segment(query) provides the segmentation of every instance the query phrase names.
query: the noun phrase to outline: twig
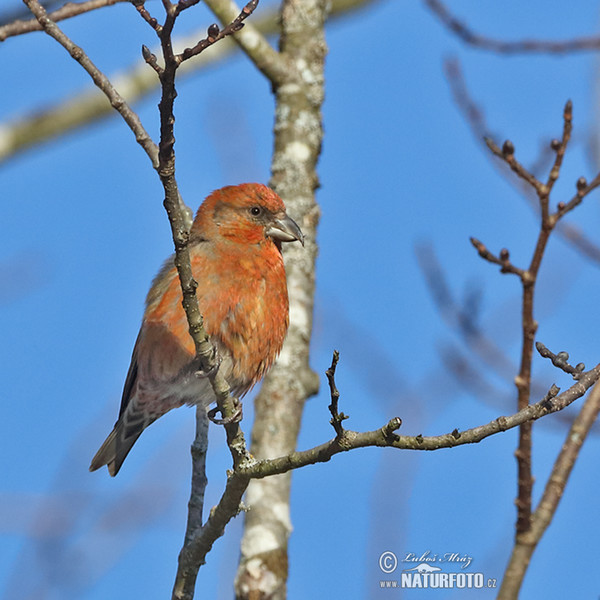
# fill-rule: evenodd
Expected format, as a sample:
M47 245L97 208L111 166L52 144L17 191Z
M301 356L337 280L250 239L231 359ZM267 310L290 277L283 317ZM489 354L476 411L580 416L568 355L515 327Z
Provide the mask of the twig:
M549 215L549 196L556 181L558 180L565 152L571 137L572 127L572 103L569 99L564 107L563 116L563 130L561 140L556 139L552 140L551 147L556 153L554 163L549 173L546 185L538 191L541 211L542 223L547 222ZM578 190L582 185L578 183Z
M205 558L216 540L223 535L227 523L239 513L242 497L249 483L249 479L234 472L228 479L224 492L217 506L212 509L209 517L200 530L184 544L179 556L179 561L175 584L173 589L172 600L193 600L195 585L199 567L205 564Z
M175 174L174 102L177 94L175 88L175 76L181 62L173 49L171 35L176 19L180 12L192 4L171 5L168 1L168 8L164 24L156 31L161 43L164 63L164 67L160 74L162 94L159 104L160 122L159 164L158 171L165 193L164 205L168 215L175 247L175 264L180 279L183 297L183 305L189 325L189 331L195 345L196 355L200 362L200 369L206 373L214 391L218 408L227 424L225 428L234 466L251 459L246 447L243 434L238 422L231 420L237 409L239 401L230 396L230 388L222 372L217 366L216 353L205 330L196 295L197 283L193 277L188 246L189 232L181 205Z
M142 146L155 168L158 168L158 148L144 128L139 118L113 86L106 76L96 67L83 50L72 42L49 17L44 9L37 0L23 0L34 15L45 32L53 38L67 50L74 60L78 62L90 76L95 84L103 93L109 101L111 106L120 114L136 137L136 141Z
M589 184L584 177L580 177L577 181L576 185L577 189L577 193L566 203L560 203L554 216L557 221L580 204L583 199L592 191L600 185L600 172Z
M202 524L204 501L204 496L207 483L206 470L206 458L208 446L208 433L209 423L205 407L200 405L196 409L196 432L195 439L191 447L192 461L192 478L190 499L188 506L188 516L185 537L185 544L189 543L198 533L201 528Z
M472 46L485 50L503 54L544 53L562 54L570 52L595 51L600 49L600 36L586 36L562 41L529 39L514 41L505 41L482 35L475 32L467 25L452 14L440 0L424 0L425 4L442 23L446 27L460 38L464 42Z
M451 328L457 330L472 352L482 360L487 367L491 369L503 379L512 383L515 369L513 363L491 337L487 336L478 322L478 310L471 304L459 304L452 295L443 269L435 253L432 245L421 243L416 248L416 256L437 309ZM451 363L457 350L453 349L449 352L444 353L444 360ZM458 370L466 373L467 368L471 370L470 365L462 364L460 360L455 366ZM484 397L489 394L483 393L481 387L475 396ZM480 377L479 374L471 373L468 378ZM457 374L456 369L450 369L452 376Z
M317 463L326 462L339 453L367 447L387 447L408 450L431 451L479 442L489 437L562 410L579 398L600 378L600 364L583 374L580 380L559 395L548 394L538 402L508 417L500 417L486 424L459 432L457 428L449 433L437 436L400 436L396 432L403 422L397 416L379 429L367 432L343 431L343 435L308 450L294 452L277 458L261 460L240 466L230 474L223 496L208 518L201 531L184 550L186 554L186 562L198 562L202 564L215 541L223 534L226 524L238 513L241 499L250 481L265 478ZM186 597L181 595L174 598Z
M556 156L546 183L542 183L514 158L514 145L507 140L501 149L491 140L485 140L493 153L507 163L515 173L535 190L538 197L541 217L540 228L536 244L529 266L521 275L522 289L522 344L520 369L515 381L518 391L518 407L520 411L528 405L531 393L531 372L534 337L537 330L537 323L534 318L534 293L538 274L548 240L556 225L562 217L580 203L584 196L600 184L600 173L589 186L585 180L580 179L577 184L577 193L574 199L566 204L560 202L556 211L552 213L549 208L549 196L553 186L560 174L563 157L571 135L572 123L572 105L569 100L565 105L563 113L563 131L561 140L553 140L552 147ZM517 529L517 536L524 534L530 529L533 480L531 464L531 423L527 422L520 428L519 445L516 454L518 466ZM483 245L478 249L481 256L491 262L499 263L499 259L491 255Z
M159 77L163 74L164 70L158 63L158 60L155 54L151 52L147 46L142 45L142 55L146 63L156 72Z
M250 0L233 20L221 30L216 24L210 25L207 37L201 40L193 47L184 49L182 53L175 56L175 59L180 63L197 55L213 44L241 30L244 25L243 21L255 11L259 0Z
M195 0L181 0L175 5L168 0L162 0L166 13L164 23L160 26L143 7L143 1L137 8L141 15L157 34L161 44L164 67L159 67L156 58L147 48L143 48L144 58L159 75L162 93L159 104L160 124L159 163L157 170L165 192L164 205L168 215L175 247L174 263L178 271L183 297L183 304L200 368L207 375L215 395L218 409L222 414L229 448L232 456L234 471L245 463L254 461L247 450L244 436L238 421L233 418L239 406L239 401L231 396L228 383L218 364L216 353L205 330L196 295L197 282L193 279L188 244L189 234L175 176L174 102L176 97L175 80L177 71L182 62L199 53L226 35L232 34L257 6L258 0L251 0L233 24L223 30L223 35L205 39L203 43L196 45L191 53L176 54L173 47L171 35L177 19L181 12L196 4ZM196 544L196 538L204 535L205 527L200 528L203 504L199 495L203 493L206 480L200 473L193 481L189 510L186 538L179 556L178 567L173 590L173 598L179 600L192 599L198 570L203 561L193 550ZM199 426L195 444L203 444L206 438L206 431ZM200 472L203 466L196 466L194 457L194 473ZM223 496L233 503L227 490ZM240 496L235 503L235 511L239 506Z
M503 578L498 596L498 600L512 600L517 597L533 553L555 514L567 483L581 448L600 412L600 385L595 385L573 423L553 467L551 475L548 479L541 499L532 517L530 530L518 536Z
M258 22L245 24L244 28L233 35L235 41L260 71L273 83L281 83L289 76L291 67L286 57L273 49L261 31ZM231 0L205 0L205 3L220 21L222 24L231 22L240 12L239 7ZM335 6L331 9L335 11Z
M85 125L107 117L113 114L103 95L92 89L83 91L77 94L70 94L68 98L45 108L39 107L22 117L11 116L0 125L0 163L31 147L61 136ZM159 82L152 72L147 69L145 63L141 63L129 66L123 73L110 77L114 85L131 105L158 88ZM253 28L248 23L235 37L241 47L246 51L253 49L253 42L262 40L264 35L273 34L279 31L278 16L275 10L262 17L255 18ZM224 40L209 53L204 53L182 64L179 70L179 75L195 72L228 55L237 48L230 38ZM276 53L267 42L258 44L250 56L253 61L270 80L278 80L279 67L271 72L276 63L270 60L271 53ZM374 0L332 0L330 13L333 18L347 14L351 11L371 3ZM192 34L174 42L175 47L194 45L205 32ZM254 29L262 34L258 37L252 35Z
M505 161L508 166L522 179L528 183L538 194L543 191L543 184L519 162L514 158L515 149L514 145L510 140L506 140L501 149L491 138L487 137L484 140L486 144L495 156Z
M165 65L161 73L162 97L159 105L161 126L161 135L158 150L141 125L138 118L119 95L105 76L96 68L83 51L79 48L47 17L46 12L37 0L24 0L45 31L67 49L73 58L79 62L122 115L150 157L159 175L165 191L164 203L170 222L175 248L175 263L181 284L183 296L183 303L200 368L205 372L213 388L219 408L225 419L235 412L235 400L230 397L228 384L217 365L215 352L205 331L195 292L197 285L193 278L187 244L189 236L189 217L181 200L175 178L175 165L173 124L174 120L173 108L176 95L174 82L176 71L180 63L172 48L171 34L177 15L192 4L181 2L176 6L165 0L166 13L165 24L161 27L155 26L147 13L142 14L160 37ZM230 422L225 426L229 446L235 467L252 460L246 448L244 438L238 423ZM201 521L201 497L192 497L189 508L198 513L189 515L185 549ZM180 573L192 573L194 582L199 565L185 563L185 554L180 560L176 589L181 580ZM197 487L205 484L201 466L195 467L193 483ZM153 62L145 51L146 59ZM197 432L202 433L203 429L199 427Z
M332 417L330 422L336 432L337 436L339 437L343 435L344 431L342 424L343 421L349 418L346 414L338 412L338 404L340 395L335 382L335 374L338 362L339 362L339 352L334 350L330 368L326 371L331 397L331 403L328 407Z
M67 19L101 8L114 5L118 3L127 2L131 0L88 0L83 2L68 2L60 8L48 13L48 16L52 21L57 22ZM0 26L0 43L10 37L16 36L30 32L43 30L42 26L36 18L25 20L16 20Z
M336 438L312 449L293 453L275 459L258 461L239 471L249 477L264 477L320 462L326 462L337 453L363 447L391 447L408 450L422 450L431 451L480 442L490 436L517 427L545 416L562 410L584 395L600 378L600 363L592 369L582 374L581 378L568 389L552 398L546 396L539 401L507 417L502 416L484 425L464 430L457 436L458 429L446 434L428 437L424 436L408 436L396 435L390 440L390 433L397 430L403 422L396 416L380 429L367 432L344 431L343 439Z
M568 363L569 355L568 353L563 351L556 354L552 353L544 344L538 341L536 344L536 348L541 356L545 358L549 358L554 366L573 376L573 378L577 380L585 369L585 363L579 363L574 367Z
M162 26L158 23L157 19L153 17L148 11L145 6L143 1L141 2L133 2L134 6L140 15L150 26L159 36L162 32ZM148 62L148 61L144 55L144 59ZM145 46L142 47L145 48Z
M525 276L525 271L513 265L510 261L510 252L505 248L501 249L498 257L491 253L483 243L474 237L470 237L470 241L481 257L487 261L501 266L500 273L509 273L517 275L522 280Z
M460 64L456 59L449 59L444 62L445 71L455 103L463 115L477 142L492 137L482 109L473 99L469 93ZM559 222L556 230L558 234L573 246L575 250L598 265L600 265L600 247L582 233L580 229L570 223ZM535 211L540 212L540 205L536 191L523 179L506 178L507 166L504 161L500 162L494 159L492 164L508 181L516 187L527 202ZM561 141L553 140L548 144L544 144L545 152L541 152L536 162L528 169L530 173L537 177L537 173L543 169L548 162L548 152L554 154ZM566 209L566 203L561 206ZM577 194L574 200L578 200Z

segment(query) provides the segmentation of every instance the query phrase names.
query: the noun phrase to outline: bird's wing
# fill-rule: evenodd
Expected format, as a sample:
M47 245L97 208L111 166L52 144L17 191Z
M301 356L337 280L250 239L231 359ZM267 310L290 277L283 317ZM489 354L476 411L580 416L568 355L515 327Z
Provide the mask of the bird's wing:
M137 380L138 372L138 365L137 354L141 333L141 329L135 343L131 361L124 385L119 413L119 418L123 414L127 407L131 398L134 387Z

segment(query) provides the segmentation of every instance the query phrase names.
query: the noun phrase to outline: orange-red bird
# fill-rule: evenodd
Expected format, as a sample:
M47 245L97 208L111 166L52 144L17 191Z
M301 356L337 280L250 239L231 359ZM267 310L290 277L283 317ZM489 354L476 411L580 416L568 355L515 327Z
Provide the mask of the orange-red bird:
M297 224L287 215L281 197L262 184L250 183L225 187L210 194L199 208L191 228L189 248L193 275L198 283L197 296L206 331L216 349L227 380L234 394L243 396L265 375L280 351L288 328L288 300L285 271L281 253L281 242L303 241L303 235ZM171 256L156 277L146 298L146 308L124 387L118 421L90 464L91 472L107 464L110 475L115 476L133 445L146 427L173 408L188 404L208 405L215 400L210 382L198 369L193 342L188 332L188 324L182 305L182 295L177 272Z

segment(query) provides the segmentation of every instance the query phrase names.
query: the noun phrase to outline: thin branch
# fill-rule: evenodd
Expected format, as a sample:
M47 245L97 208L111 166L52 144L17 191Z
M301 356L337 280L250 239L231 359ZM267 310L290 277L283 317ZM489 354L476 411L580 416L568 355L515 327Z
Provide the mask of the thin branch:
M442 23L446 27L467 44L485 50L503 54L543 53L562 54L571 52L592 51L600 50L600 36L584 36L563 41L531 39L512 41L499 40L491 37L476 33L465 23L452 14L446 6L439 0L424 0L425 4Z
M228 479L225 489L217 505L211 511L208 519L197 534L185 543L179 555L179 564L172 596L172 600L193 600L195 585L199 568L205 564L207 556L216 540L223 535L226 526L230 520L239 514L242 497L246 490L249 482L249 478L239 475L231 475Z
M112 106L122 117L135 135L137 141L142 147L150 159L154 168L158 168L158 149L143 126L137 114L133 111L104 74L96 67L83 50L72 42L49 17L44 9L37 0L23 0L46 33L53 38L67 50L74 60L78 62L90 76L97 87L101 90Z
M11 117L0 125L0 163L27 149L61 136L85 125L105 118L113 114L111 106L106 103L104 96L93 90L86 90L77 94L72 94L66 99L46 108L37 108L21 118ZM122 73L111 76L111 81L128 103L132 104L140 100L155 90L159 86L159 82L152 72L147 69L145 62L130 66ZM179 76L197 71L231 54L237 47L230 38L213 47L210 53L204 53L182 64L178 71ZM272 11L264 16L254 18L252 28L249 22L235 37L236 41L243 40L243 49L248 50L253 47L253 40L261 40L252 35L254 28L263 35L275 34L279 29L277 11ZM270 59L275 50L267 51L268 43L261 42L250 57L257 66L271 81L278 79L279 68L272 72L270 65L275 64ZM352 11L370 4L374 0L333 0L331 4L331 17L340 17ZM175 49L193 45L205 34L204 30L173 41Z
M574 199L566 204L560 202L555 213L549 213L549 194L560 173L564 153L571 135L572 123L572 105L569 100L565 105L563 113L563 132L561 140L554 140L551 144L556 156L546 184L542 183L514 158L514 145L507 139L501 150L491 139L486 139L487 145L494 154L508 164L513 171L536 191L540 208L540 228L535 248L528 268L521 274L522 290L522 338L521 359L519 373L515 379L518 392L518 407L520 411L528 406L531 394L531 373L534 338L538 325L534 317L534 294L538 274L549 238L559 220L582 201L583 197L600 184L600 173L589 186L582 177L577 184L577 193ZM532 431L532 422L522 424L519 434L519 445L516 454L518 469L517 523L516 527L517 537L529 531L531 524L531 509L533 482L531 459ZM498 259L492 255L481 245L480 255L487 260L498 263Z
M157 170L165 192L164 205L168 215L175 248L174 263L177 269L183 296L183 305L200 368L206 374L215 395L218 409L222 415L234 469L254 460L247 450L243 433L235 416L240 408L240 401L230 395L230 388L217 360L217 354L205 330L196 295L197 284L193 276L188 245L189 232L175 177L174 128L174 104L176 96L175 81L177 71L187 55L185 50L181 55L174 52L171 35L176 21L181 12L196 4L194 0L181 0L176 6L165 0L163 4L166 12L164 23L160 27L144 9L139 13L157 33L161 45L164 67L157 68L156 60L147 48L143 49L144 57L159 75L162 93L159 105L160 123L159 164ZM203 465L196 465L196 459L203 461L204 454L200 452L194 458L193 472L197 476L193 479L186 536L179 556L177 573L172 596L176 600L192 599L198 570L204 559L198 559L193 550L196 538L206 529L198 526L202 522L203 496L206 479L203 475ZM257 6L258 0L251 0L230 28L225 28L224 34L232 33ZM195 443L202 449L206 441L206 430L203 424L199 424ZM223 37L216 36L207 43L195 46L190 55L198 54ZM240 498L231 500L238 511Z
M13 8L0 14L0 23L3 25L13 22L13 21L29 19L31 16L30 10L25 6L21 6L15 5ZM64 0L45 0L44 6L47 11L54 10L63 4Z
M402 422L397 416L379 429L366 432L344 430L342 435L311 449L295 452L276 458L249 462L233 471L229 476L224 493L219 503L212 511L201 531L185 549L188 561L197 561L202 564L215 541L223 534L225 526L238 513L241 499L251 479L260 479L318 463L327 462L336 454L364 447L387 447L408 450L432 451L480 442L486 438L562 410L579 398L600 378L600 364L598 364L567 390L557 395L555 388L541 400L508 417L502 416L484 425L461 431L455 429L449 433L437 436L401 436L396 433Z
M538 194L543 192L543 184L526 168L514 158L515 149L514 145L510 140L506 140L501 149L490 137L485 137L484 141L493 154L506 162L506 163L517 176L527 182Z
M522 535L518 536L503 578L498 596L498 600L512 600L517 597L533 553L555 514L567 483L582 446L598 416L600 409L600 385L595 385L573 423L554 465L540 501L532 517L530 530Z
M271 47L260 28L259 23L245 23L244 29L235 33L234 40L261 72L273 83L281 83L288 77L291 66L285 57ZM236 3L231 0L205 0L205 4L209 7L222 24L231 22L240 11Z
M211 25L208 30L208 36L200 41L194 46L190 48L185 48L181 54L176 55L176 59L181 63L203 52L206 48L230 35L240 31L244 26L244 20L253 13L257 6L259 0L250 0L238 13L236 17L221 30L216 24Z
M513 265L510 260L510 252L505 248L501 249L499 255L497 256L490 252L484 244L474 237L470 237L470 241L471 243L477 251L480 257L493 264L501 265L500 273L509 273L517 275L522 280L526 276L524 270Z
M179 0L175 6L175 15L177 18L181 12L190 8L198 4L202 0Z
M156 72L159 77L163 74L164 70L163 67L158 64L158 60L155 54L150 51L146 45L142 45L142 55L146 63Z
M344 431L342 438L336 438L309 450L294 452L289 455L269 460L263 460L249 464L238 472L250 478L260 478L321 462L326 462L337 453L364 447L390 447L407 450L422 450L431 451L463 445L477 443L491 436L536 420L549 414L561 411L586 393L600 378L600 363L592 369L582 374L581 378L567 390L551 398L546 397L507 417L501 416L486 424L462 431L456 429L449 433L436 436L426 437L421 435L413 436L403 436L395 433L403 421L396 416L380 429L367 432Z
M558 180L565 152L571 137L572 129L572 103L569 99L565 105L563 113L563 131L561 140L554 139L551 143L551 147L556 153L554 163L550 170L546 184L539 192L542 223L547 222L549 215L549 196L556 181Z
M175 76L180 63L173 49L171 35L177 16L187 5L180 5L180 10L165 0L167 11L164 24L159 28L154 28L161 42L164 64L160 77L162 94L159 104L160 126L160 138L157 171L165 192L164 204L169 220L175 248L174 264L178 272L183 296L183 306L189 326L189 333L193 340L200 370L205 373L212 386L218 407L224 418L228 422L225 426L228 444L232 455L234 466L249 459L249 455L239 423L233 420L239 406L239 401L230 396L230 388L218 364L216 352L205 330L196 295L197 284L193 276L188 245L189 235L189 219L180 196L175 176L174 129L174 102L177 95L175 88Z
M416 248L416 254L419 266L423 274L435 305L442 317L451 328L457 331L473 354L478 357L487 367L500 376L504 381L513 381L515 368L513 363L491 337L485 334L478 321L478 312L477 305L472 302L458 303L453 296L443 269L437 257L431 244L420 243ZM450 372L454 376L466 369L473 372L469 374L468 379L481 377L475 366L467 365L466 361L460 360ZM453 348L443 354L444 362L452 362L458 350ZM474 395L485 396L481 389Z
M469 126L474 137L478 142L492 137L484 117L484 112L471 96L468 90L462 70L458 61L454 59L449 59L444 62L444 66L446 74L454 100ZM597 265L600 264L600 247L582 233L580 229L570 223L560 222L556 230L559 235L572 245L574 249ZM540 207L536 191L525 180L507 177L506 163L493 159L492 163L499 173L515 186L531 207L539 213ZM534 176L546 166L550 167L548 159L549 153L555 153L561 141L553 140L548 144L544 144L544 152L541 152L535 164L528 169ZM574 203L578 201L578 194L573 199ZM566 204L562 204L563 208L566 208ZM486 156L490 155L486 152Z
M326 372L326 376L330 387L331 401L329 408L332 418L330 422L339 438L344 434L344 429L342 425L343 421L349 418L348 416L343 413L339 413L338 406L340 395L335 382L335 374L338 362L339 362L339 353L336 349L333 354L331 366Z
M196 432L195 439L191 447L192 461L192 479L190 499L188 505L188 516L185 537L185 543L187 543L197 535L202 526L204 499L205 490L207 485L206 468L206 458L208 447L208 432L209 422L206 410L204 406L200 405L196 407Z
M238 466L229 476L224 493L201 530L182 551L186 564L194 563L203 564L208 553L216 540L222 535L228 522L239 513L241 499L251 479L260 479L329 460L337 454L359 448L370 447L390 447L408 450L435 450L479 442L488 437L538 419L546 415L562 410L579 398L600 378L600 364L586 373L570 388L558 395L556 387L540 401L508 417L499 417L487 424L460 432L456 428L450 433L432 437L416 436L401 436L396 433L402 422L398 417L392 419L380 429L367 432L343 431L342 435L311 449L292 453L275 459L254 460ZM180 578L173 598L187 598L183 590L189 590L191 574Z
M600 174L599 172L589 184L584 177L580 177L576 183L577 193L566 203L560 203L554 217L557 221L570 211L577 207L586 196L600 185Z
M216 353L204 329L196 295L197 284L193 278L188 247L189 231L189 216L179 194L175 174L174 136L173 131L174 117L173 108L176 95L174 80L180 62L172 50L171 34L177 15L188 5L179 3L179 11L166 0L167 14L162 28L154 27L160 39L165 65L160 77L162 92L159 108L161 125L161 135L158 151L141 125L138 118L118 94L110 82L93 64L84 52L79 48L47 17L46 12L37 0L24 0L45 31L67 49L73 58L79 62L122 115L152 160L162 182L165 193L164 205L168 215L175 247L174 263L177 269L183 294L183 305L195 347L200 369L206 373L215 394L218 406L225 419L235 414L238 402L230 397L229 386L217 364ZM230 421L225 427L229 446L235 468L252 459L246 448L243 434L237 422ZM190 510L197 513L189 515L184 551L194 536L202 517L201 497L193 497L190 502ZM176 590L182 571L193 572L193 581L199 565L185 563L185 552L180 558ZM195 465L193 483L196 488L204 485L203 467ZM199 424L198 434L202 436L203 428ZM202 452L200 448L196 455L201 460Z
M68 2L60 8L49 13L48 16L53 22L58 22L101 8L124 2L129 2L132 0L88 0L80 3ZM25 20L16 20L0 26L0 42L4 41L8 38L35 31L42 31L43 27L36 18Z
M200 312L196 293L197 283L193 276L188 245L189 229L181 201L175 174L174 102L176 97L175 78L180 62L173 50L171 35L177 16L187 5L179 3L176 7L165 0L166 17L162 27L154 27L161 44L164 66L160 71L161 97L159 104L160 126L159 165L157 170L165 192L164 205L168 215L175 248L174 263L178 273L183 297L183 305L200 368L206 375L214 392L218 408L228 423L225 427L228 445L232 455L234 468L250 457L246 448L244 437L238 422L232 419L240 402L230 396L230 388L223 372L219 367L216 352L204 328L203 318ZM206 479L202 475L203 465L196 464L197 460L203 461L203 453L193 454L193 477L186 535L179 557L177 574L172 598L192 598L199 564L187 561L187 548L193 541L200 530L198 526L202 522L203 496ZM198 424L195 444L202 448L206 443L207 431L204 424ZM149 52L144 52L147 61Z
M563 351L556 354L552 352L542 343L538 341L536 344L536 348L542 357L550 359L553 365L570 375L575 379L579 378L585 369L584 363L579 363L574 367L568 363L569 355L568 353Z
M595 385L572 425L564 444L556 460L540 501L534 515L532 527L532 534L538 541L549 524L558 506L569 476L574 466L579 452L591 428L595 422L600 411L600 386Z
M134 6L140 15L150 26L159 36L162 31L162 26L158 23L157 19L152 16L146 8L143 2L133 2ZM147 63L149 61L144 57Z

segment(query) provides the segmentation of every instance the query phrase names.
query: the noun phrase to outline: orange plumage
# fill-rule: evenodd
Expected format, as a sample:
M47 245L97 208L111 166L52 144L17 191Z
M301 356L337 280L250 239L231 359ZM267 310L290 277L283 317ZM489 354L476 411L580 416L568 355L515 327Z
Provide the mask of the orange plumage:
M197 296L205 327L218 353L222 368L233 392L242 396L262 378L280 352L288 327L288 299L285 273L280 247L282 241L303 241L302 233L294 221L287 216L283 203L275 192L260 183L224 187L209 195L198 210L190 234L190 257L193 274L198 283ZM210 383L198 370L193 341L189 335L178 276L171 256L157 275L147 296L146 307L123 392L119 418L113 430L92 460L90 471L107 465L111 475L116 475L129 451L144 429L163 414L184 404L202 404L207 406L215 400Z

